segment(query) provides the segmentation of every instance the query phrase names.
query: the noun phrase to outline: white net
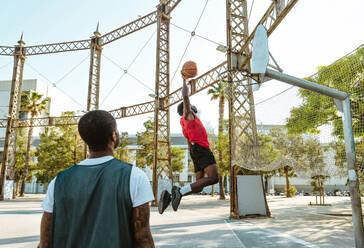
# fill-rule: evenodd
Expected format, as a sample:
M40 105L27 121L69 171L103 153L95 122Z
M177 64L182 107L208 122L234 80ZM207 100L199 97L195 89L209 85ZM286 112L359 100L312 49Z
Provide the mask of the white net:
M346 176L345 168L346 156L344 144L342 118L332 98L310 91L292 87L254 106L257 114L258 146L247 145L253 143L243 136L236 142L235 153L238 166L253 171L273 172L285 168L304 176L314 178L320 177L325 178ZM351 106L356 152L356 165L361 183L364 182L364 61L364 46L362 46L328 66L322 67L313 75L306 78L307 80L339 90L350 94ZM284 117L275 125L259 124L261 115L285 116L280 114L283 105L290 108L288 118ZM291 102L299 103L294 106L290 105Z

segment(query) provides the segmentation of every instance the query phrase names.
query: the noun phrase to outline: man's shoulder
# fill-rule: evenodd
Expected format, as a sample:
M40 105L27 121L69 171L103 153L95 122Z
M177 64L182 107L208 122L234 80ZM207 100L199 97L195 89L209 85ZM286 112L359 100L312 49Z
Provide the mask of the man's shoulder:
M57 177L59 177L61 175L67 174L72 172L75 168L77 164L75 164L73 165L68 168L57 173Z
M112 165L119 167L133 167L133 165L129 163L122 161L116 158L115 158L111 161L113 162Z

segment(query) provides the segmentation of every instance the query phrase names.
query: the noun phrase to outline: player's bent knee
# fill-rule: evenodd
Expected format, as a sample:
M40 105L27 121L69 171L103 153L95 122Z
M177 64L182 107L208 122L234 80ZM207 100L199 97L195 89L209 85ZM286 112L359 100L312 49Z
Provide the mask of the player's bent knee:
M216 174L217 175L213 175L209 176L210 181L210 185L211 185L215 184L219 182L218 175Z
M201 193L203 189L204 188L200 188L196 189L197 190L193 193Z

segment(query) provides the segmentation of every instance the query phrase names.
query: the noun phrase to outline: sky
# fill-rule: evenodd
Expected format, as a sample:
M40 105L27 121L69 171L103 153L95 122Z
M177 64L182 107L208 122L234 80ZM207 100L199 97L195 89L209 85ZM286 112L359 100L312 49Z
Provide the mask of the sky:
M270 51L284 72L301 78L315 73L318 66L327 65L342 57L364 43L364 34L362 12L364 8L364 0L343 0L300 0L280 24L269 38L269 47ZM32 45L86 39L92 36L99 21L101 34L111 31L139 17L155 10L158 0L105 0L101 2L94 0L64 1L24 0L2 0L0 20L0 45L9 46L15 45L23 31L26 45ZM154 93L155 76L156 24L104 46L102 51L100 89L100 109L110 110L152 100L147 94ZM217 44L226 44L226 17L224 0L183 0L172 13L170 32L170 61L171 91L181 87L178 64L188 60L194 60L198 65L200 75L226 59L225 54L216 51ZM26 57L23 79L37 78L46 83L53 84L66 93L75 104L76 109L86 109L89 62L89 50L82 51ZM284 124L291 108L298 105L300 101L295 88L289 90L277 97L264 101L291 86L273 80L264 84L254 95L255 103L264 102L256 105L256 118L258 124ZM201 119L208 129L217 131L218 101L211 101L206 90L192 97L191 101L199 108ZM252 10L248 29L252 31L272 0L248 0L248 8ZM143 130L143 123L153 114L122 119L118 121L119 130L134 134ZM12 57L0 56L0 80L10 80L12 75ZM171 133L181 133L175 105L171 109ZM201 15L200 21L195 31L199 35L212 40L210 41L194 36L183 58L182 57L191 35L177 27L193 31ZM123 69L128 69L128 74L123 75Z

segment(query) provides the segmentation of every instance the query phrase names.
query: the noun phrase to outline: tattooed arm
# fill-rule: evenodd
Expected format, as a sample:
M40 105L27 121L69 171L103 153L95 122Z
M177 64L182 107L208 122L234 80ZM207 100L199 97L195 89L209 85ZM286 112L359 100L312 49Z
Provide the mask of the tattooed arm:
M51 239L52 225L52 218L53 214L52 213L44 212L41 220L40 237L40 242L38 246L38 248L49 248L50 246Z
M154 243L150 230L149 222L150 214L150 210L149 203L146 203L133 209L131 224L134 236L133 238L134 244L134 248L140 248L138 247L149 248L154 248Z

